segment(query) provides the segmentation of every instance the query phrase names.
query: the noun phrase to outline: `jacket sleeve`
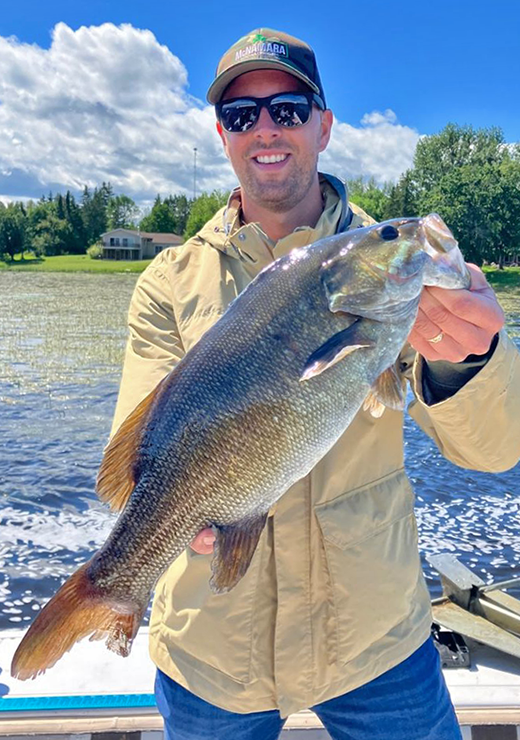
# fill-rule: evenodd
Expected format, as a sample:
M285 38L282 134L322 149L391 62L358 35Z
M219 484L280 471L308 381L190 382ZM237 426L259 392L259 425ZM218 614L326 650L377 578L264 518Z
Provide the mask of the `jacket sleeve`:
M441 452L447 459L462 467L488 472L502 472L514 466L520 460L520 356L514 344L508 337L506 331L502 329L495 351L487 363L453 395L438 403L428 405L423 397L422 378L424 361L409 345L401 358L405 373L410 381L415 397L409 407L409 413L427 435L433 439Z
M182 358L185 353L177 326L172 304L170 284L162 270L160 260L155 260L146 268L137 281L131 301L128 314L129 335L126 348L121 384L110 436L114 434L120 425L137 405Z

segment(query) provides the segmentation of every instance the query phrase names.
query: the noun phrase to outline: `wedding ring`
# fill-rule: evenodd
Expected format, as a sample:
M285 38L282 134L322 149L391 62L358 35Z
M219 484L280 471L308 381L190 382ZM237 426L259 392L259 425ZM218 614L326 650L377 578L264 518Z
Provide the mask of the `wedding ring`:
M442 331L434 337L430 339L426 340L430 343L434 344L438 343L443 340L444 335Z

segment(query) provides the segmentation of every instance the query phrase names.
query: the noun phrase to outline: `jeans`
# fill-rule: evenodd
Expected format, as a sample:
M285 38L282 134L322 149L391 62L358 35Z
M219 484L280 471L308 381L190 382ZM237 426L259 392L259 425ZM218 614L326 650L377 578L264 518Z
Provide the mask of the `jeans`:
M399 665L361 687L335 698L311 707L321 720L333 740L461 740L461 734L440 667L439 657L432 640L428 639L417 651ZM277 710L240 714L220 709L189 692L159 670L155 688L158 708L164 719L165 740L277 740L282 730L284 721Z

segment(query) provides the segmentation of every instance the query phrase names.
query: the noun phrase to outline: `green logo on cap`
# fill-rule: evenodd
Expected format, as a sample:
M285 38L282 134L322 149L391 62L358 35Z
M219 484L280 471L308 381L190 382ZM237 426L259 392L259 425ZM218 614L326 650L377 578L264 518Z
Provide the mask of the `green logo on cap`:
M244 37L244 41L245 40L247 44L254 44L258 42L263 42L267 41L267 38L263 35L259 33L255 33L257 34L252 34L249 36Z

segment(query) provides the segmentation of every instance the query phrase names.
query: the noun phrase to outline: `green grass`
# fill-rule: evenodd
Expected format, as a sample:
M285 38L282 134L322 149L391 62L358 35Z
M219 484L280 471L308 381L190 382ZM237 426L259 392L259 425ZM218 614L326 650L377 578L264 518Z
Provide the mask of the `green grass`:
M511 267L500 270L492 267L484 266L483 270L487 279L493 287L503 288L507 290L510 289L519 293L520 293L520 267Z
M95 260L86 255L63 255L52 257L38 258L30 257L23 260L16 258L14 262L0 262L0 270L44 271L51 272L80 272L103 273L141 273L152 260L129 261L103 260Z
M503 309L508 313L520 314L520 267L511 267L501 270L485 266L483 270L489 283L493 288Z

